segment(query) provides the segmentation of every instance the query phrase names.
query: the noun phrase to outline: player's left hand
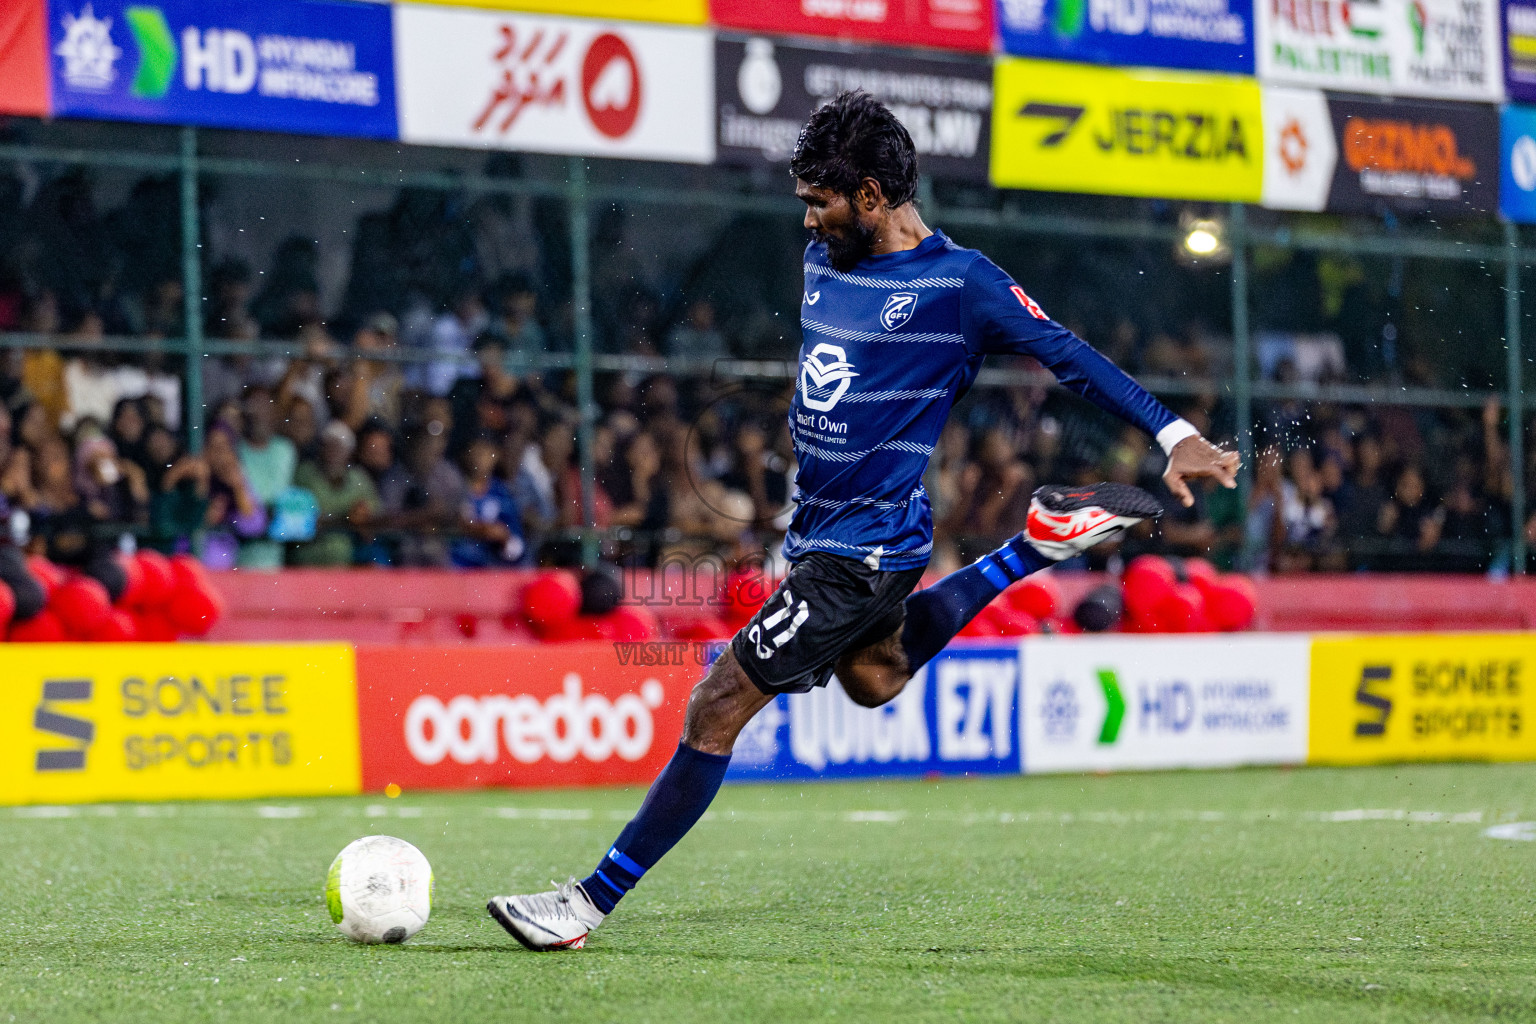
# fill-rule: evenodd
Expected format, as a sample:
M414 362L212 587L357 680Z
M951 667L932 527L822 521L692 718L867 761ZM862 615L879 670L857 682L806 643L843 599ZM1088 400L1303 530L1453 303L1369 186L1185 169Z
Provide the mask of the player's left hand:
M1195 500L1185 480L1193 478L1212 477L1231 490L1237 486L1236 474L1240 466L1240 458L1237 452L1222 450L1200 436L1190 436L1177 443L1170 454L1163 480L1170 493L1186 507L1192 506Z

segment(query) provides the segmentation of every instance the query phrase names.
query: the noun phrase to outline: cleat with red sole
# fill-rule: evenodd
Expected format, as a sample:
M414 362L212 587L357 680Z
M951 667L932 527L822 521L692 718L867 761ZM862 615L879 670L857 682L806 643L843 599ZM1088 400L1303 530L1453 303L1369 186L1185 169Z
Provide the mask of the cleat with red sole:
M1146 520L1159 518L1164 511L1157 499L1141 489L1128 485L1112 483L1099 483L1082 486L1047 485L1035 490L1028 513L1025 538L1033 548L1049 559L1058 561L1072 557Z

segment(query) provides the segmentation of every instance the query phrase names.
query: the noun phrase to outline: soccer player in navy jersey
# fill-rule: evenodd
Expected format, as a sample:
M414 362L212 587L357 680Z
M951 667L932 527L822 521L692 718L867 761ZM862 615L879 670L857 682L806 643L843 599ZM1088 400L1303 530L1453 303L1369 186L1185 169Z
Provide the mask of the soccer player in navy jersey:
M1209 476L1233 488L1239 456L1216 448L1088 345L1054 321L995 263L926 227L913 204L918 179L915 149L906 130L884 105L858 91L842 94L810 116L790 164L812 239L806 250L799 379L789 417L797 462L798 505L782 549L793 568L691 693L681 742L636 814L589 876L531 896L493 897L487 908L494 919L530 950L574 949L704 813L719 788L738 732L777 694L803 692L836 678L852 701L870 708L884 704L1004 588L1055 561L1071 556L1162 510L1153 497L1124 484L1041 488L1032 499L1026 530L975 563L914 594L932 549L932 520L921 478L953 403L971 386L987 353L1026 353L1048 367L1065 386L1154 436L1169 458L1164 483L1184 505L1193 504L1186 479Z

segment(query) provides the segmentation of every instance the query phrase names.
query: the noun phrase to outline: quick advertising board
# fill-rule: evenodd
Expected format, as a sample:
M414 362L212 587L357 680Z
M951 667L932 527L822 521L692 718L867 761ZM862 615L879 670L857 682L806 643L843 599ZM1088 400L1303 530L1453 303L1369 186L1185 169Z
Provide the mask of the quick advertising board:
M6 645L0 657L0 804L353 794L359 790L359 762L353 655L349 645L207 645L187 644L108 644Z
M1011 54L1109 65L1171 67L1245 74L1254 73L1253 0L997 0L998 31L1005 51Z
M714 158L714 49L712 33L699 29L559 18L399 3L394 9L401 139L414 143L706 163Z
M1310 762L1344 764L1439 760L1536 760L1536 634L1439 634L1317 638L1313 645Z
M779 696L755 717L738 738L727 779L758 780L1019 772L1020 746L1017 730L1019 667L1017 646L1003 646L967 646L948 649L917 673L893 702L871 710L852 703L836 680L808 693Z
M880 51L799 45L765 37L720 37L716 40L717 160L725 164L786 166L806 119L818 107L846 89L862 88L889 105L912 135L924 174L984 181L987 177L992 115L992 62L964 57L930 58Z
M1217 638L1077 637L1029 638L1022 642L1023 694L1021 722L1024 772L1064 772L1121 769L1183 768L1304 762L1307 755L1308 699L1308 655L1311 639L1305 636L1225 636Z
M1501 109L1500 116L1501 181L1499 189L1500 211L1505 218L1516 223L1536 223L1536 107L1511 104Z
M1504 0L1502 7L1504 27L1504 45L1503 54L1505 87L1508 98L1517 101L1536 102L1536 3L1531 0Z
M47 17L44 0L9 0L0 6L0 113L40 117L50 114L46 51Z
M1265 143L1264 205L1275 208L1354 213L1429 213L1442 216L1466 216L1494 210L1499 193L1494 170L1498 152L1499 115L1493 105L1337 96L1311 90L1265 86L1264 90Z
M362 779L365 790L377 791L392 783L408 788L648 784L670 758L680 737L688 695L704 669L706 645L582 643L538 646L438 648L358 647L358 702L362 739Z
M1258 0L1256 5L1257 73L1266 83L1306 85L1333 90L1450 99L1495 101L1503 97L1498 0Z
M453 6L467 6L566 16L634 20L638 21L703 25L707 18L707 0L422 0L429 3L440 3Z
M985 53L993 48L993 0L710 0L710 19L719 27L778 34L824 36L900 46L945 48Z
M1251 78L1186 72L1117 69L1003 57L996 62L991 177L995 186L1178 199L1257 201L1262 191L1263 153L1260 89Z
M390 14L387 6L344 0L293 0L283 3L245 3L238 0L157 0L151 5L121 0L51 0L49 49L54 110L56 115L327 135L394 138L396 125Z

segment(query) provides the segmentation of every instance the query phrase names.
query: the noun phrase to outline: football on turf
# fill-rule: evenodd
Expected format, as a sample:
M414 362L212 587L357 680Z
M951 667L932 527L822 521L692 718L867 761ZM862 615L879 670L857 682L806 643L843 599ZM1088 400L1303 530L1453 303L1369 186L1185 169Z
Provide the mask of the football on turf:
M431 867L422 853L408 842L389 836L368 836L352 842L337 855L328 872L325 898L332 920L347 937L362 943L401 943L417 933L427 922L430 912L433 883Z

